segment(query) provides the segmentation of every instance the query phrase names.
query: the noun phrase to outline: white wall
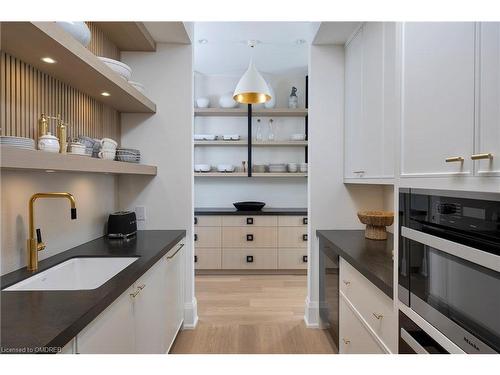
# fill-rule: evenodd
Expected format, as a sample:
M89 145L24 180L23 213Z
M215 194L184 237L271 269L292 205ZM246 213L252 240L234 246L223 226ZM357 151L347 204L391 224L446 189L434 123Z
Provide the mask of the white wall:
M344 46L319 46L311 45L309 84L309 169L308 190L310 234L308 273L308 296L306 300L305 319L307 325L311 327L319 327L319 271L318 256L319 246L316 231L320 229L363 229L364 225L360 223L356 215L358 210L375 209L384 209L384 192L381 186L344 185L343 179L344 87Z
M1 273L4 274L26 266L27 262L27 253L26 244L28 233L28 202L31 195L37 192L69 192L75 196L77 207L77 220L70 220L70 208L69 201L65 199L40 199L35 202L35 225L42 230L42 237L47 247L38 254L40 260L104 235L105 224L110 213L116 211L115 177L106 175L67 173L27 172L1 170Z
M157 44L157 53L122 53L122 60L132 67L132 79L144 83L146 94L157 104L157 111L154 115L140 114L122 114L122 134L121 143L123 147L133 147L141 150L142 162L158 166L158 175L154 177L119 176L119 206L123 209L133 209L137 206L144 206L146 210L146 221L138 224L140 229L183 229L187 231L187 239L185 249L186 262L185 303L185 327L192 327L197 323L196 300L194 296L193 218L193 182L192 167L193 153L192 144L193 112L193 100L192 46L177 44Z
M195 178L195 207L232 207L232 202L246 200L256 200L266 202L268 207L307 207L307 184L306 179L287 178L279 179L254 178L250 179L244 178L230 179ZM219 107L218 101L220 96L226 93L232 93L240 77L227 75L205 75L197 73L195 77L195 98L207 96L211 99L210 107ZM276 107L288 107L288 98L292 86L298 87L299 107L305 107L305 76L307 72L303 71L277 75L264 74L265 79L274 89L277 100ZM196 117L195 122L195 133L202 134L239 134L243 139L247 139L247 117ZM211 164L214 168L218 164L232 164L242 169L242 162L247 160L247 147L211 147L195 147L195 163ZM269 148L259 147L253 149L253 164L284 163L301 163L305 161L305 153L303 147L289 147ZM275 117L273 125L276 140L288 140L293 133L305 133L304 118L291 118ZM268 118L262 116L261 121L262 135L266 140L269 132ZM254 117L252 130L254 139L257 134L257 130L259 117Z

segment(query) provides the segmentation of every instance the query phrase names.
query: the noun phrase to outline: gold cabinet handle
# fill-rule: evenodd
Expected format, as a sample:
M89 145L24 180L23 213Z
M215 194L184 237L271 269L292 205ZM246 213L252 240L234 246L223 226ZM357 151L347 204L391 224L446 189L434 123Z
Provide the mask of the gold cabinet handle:
M445 159L445 160L447 163L452 162L462 162L460 163L464 162L464 158L460 156L455 156L457 157L450 157Z
M381 314L373 313L373 315L375 318L379 320L383 318L383 315Z
M474 160L490 159L489 160L493 159L493 154L491 153L479 153L481 154L477 154L471 155L471 159Z
M347 286L348 286L352 283L350 281L344 280L343 279L343 283Z
M342 338L343 341L345 345L346 345L350 344L350 340L345 338Z
M137 287L139 290L143 290L146 286L146 284L142 284Z
M139 289L137 289L134 293L130 293L130 295L133 299L134 298L139 294L141 290Z

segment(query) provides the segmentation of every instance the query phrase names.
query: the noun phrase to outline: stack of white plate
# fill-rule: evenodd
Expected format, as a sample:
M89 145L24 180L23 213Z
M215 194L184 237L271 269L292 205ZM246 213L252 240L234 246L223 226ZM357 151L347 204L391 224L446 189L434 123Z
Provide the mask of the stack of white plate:
M8 136L0 136L0 145L5 146L13 147L21 149L34 150L35 148L35 143L33 139L29 138L22 137Z
M121 76L124 80L129 81L131 77L131 68L127 65L123 63L120 61L104 57L99 57L99 59L103 61L106 65Z
M207 164L195 164L194 167L194 171L197 172L210 172L211 170L211 165Z
M213 134L194 134L194 140L196 141L200 141L207 140L212 141L217 139L217 136Z
M116 151L116 160L119 161L135 163L139 163L140 161L140 151L136 149L124 148L117 148Z
M287 172L287 165L285 164L269 164L268 168L270 173L283 173Z
M138 82L133 81L129 81L129 84L135 88L140 92L143 94L145 93L144 86L144 85Z

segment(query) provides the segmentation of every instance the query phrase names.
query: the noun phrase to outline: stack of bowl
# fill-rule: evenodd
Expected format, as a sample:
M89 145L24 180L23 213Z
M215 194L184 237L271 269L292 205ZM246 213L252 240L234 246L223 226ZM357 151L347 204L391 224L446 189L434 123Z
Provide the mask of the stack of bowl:
M119 161L135 163L139 163L140 161L140 151L136 149L126 148L117 148L116 151L116 160Z
M34 150L35 148L35 143L33 139L29 138L22 137L8 136L0 136L0 145L5 146L13 147L23 149L30 150Z

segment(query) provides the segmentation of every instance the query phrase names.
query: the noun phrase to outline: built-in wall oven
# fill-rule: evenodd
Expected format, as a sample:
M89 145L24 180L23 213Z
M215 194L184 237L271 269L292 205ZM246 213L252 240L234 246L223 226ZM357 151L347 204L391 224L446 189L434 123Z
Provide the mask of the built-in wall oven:
M413 189L400 189L399 286L399 299L463 350L467 353L500 353L500 194L489 194Z

